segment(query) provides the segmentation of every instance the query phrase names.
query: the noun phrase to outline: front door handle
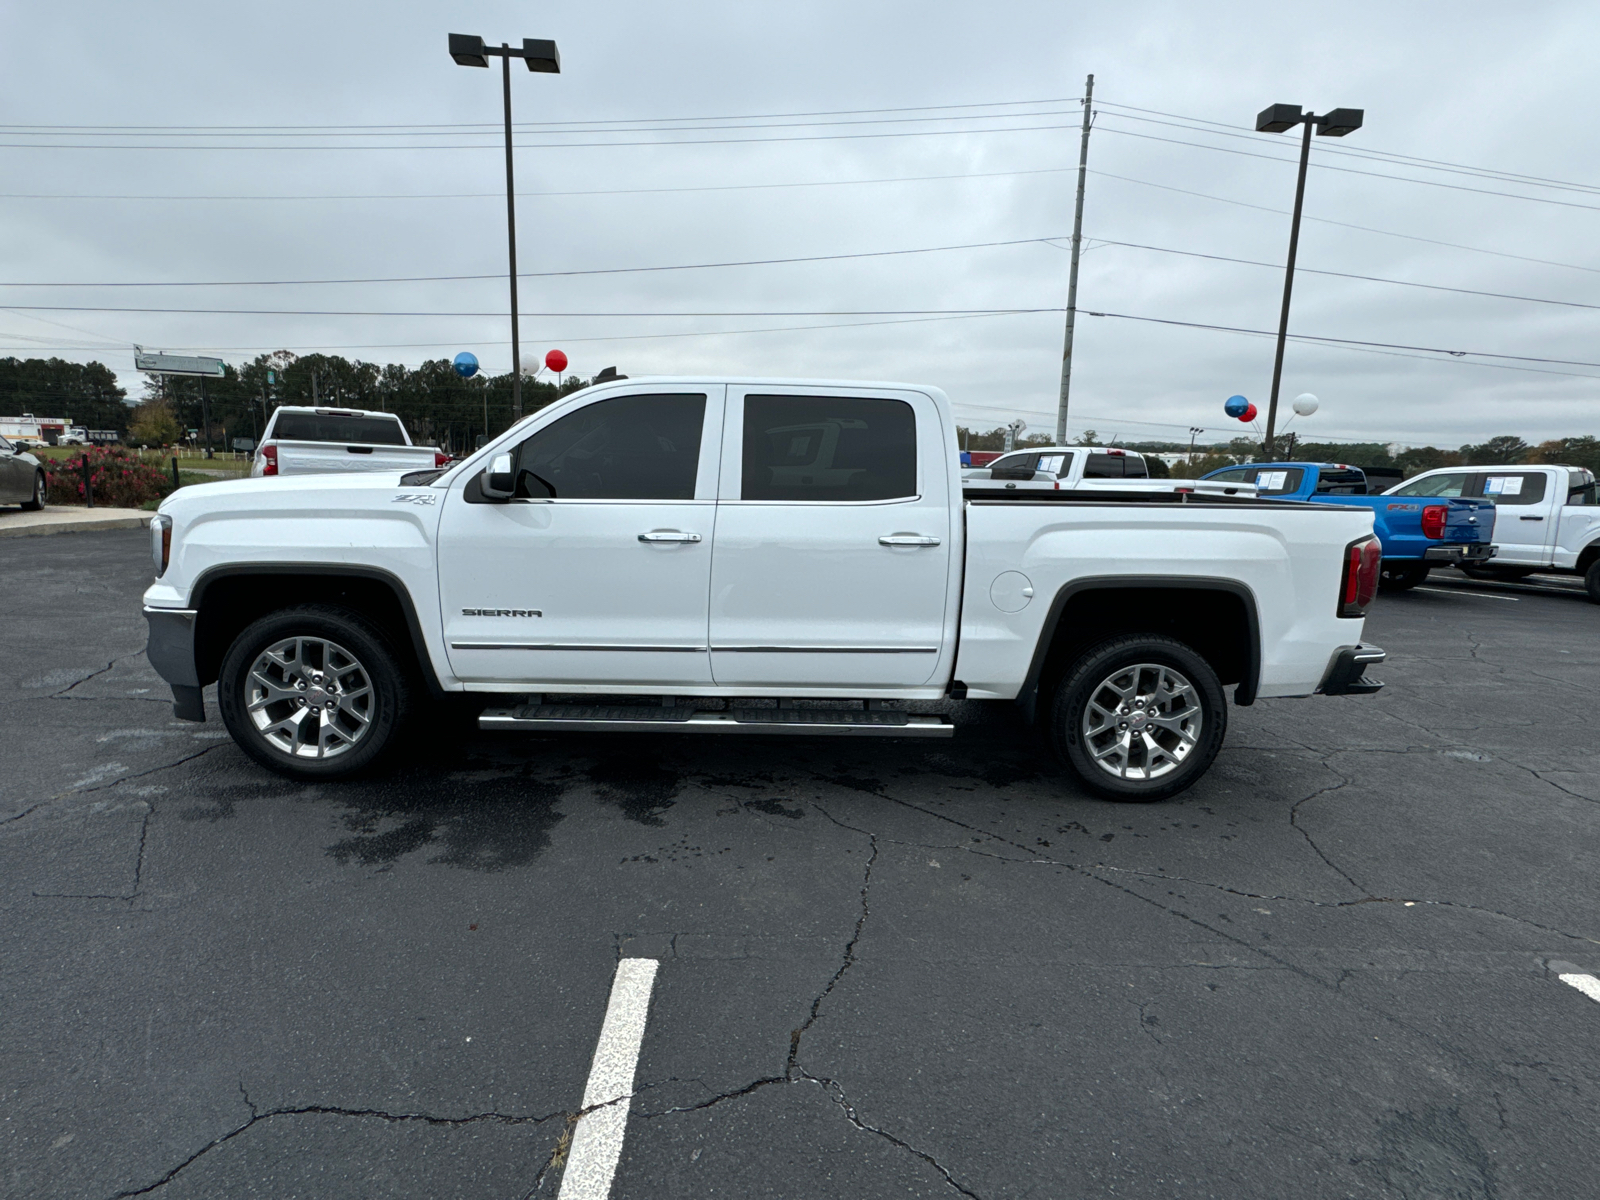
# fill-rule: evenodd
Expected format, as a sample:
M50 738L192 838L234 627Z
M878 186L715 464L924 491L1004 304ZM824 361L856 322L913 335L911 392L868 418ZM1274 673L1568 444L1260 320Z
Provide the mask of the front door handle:
M1518 519L1525 521L1541 521L1545 518L1536 515L1532 516L1524 515Z
M881 535L878 540L880 545L889 546L932 547L940 545L940 539L936 537L908 534Z
M702 539L700 534L690 532L670 531L653 531L639 534L637 539L642 543L652 544L665 543L699 543Z

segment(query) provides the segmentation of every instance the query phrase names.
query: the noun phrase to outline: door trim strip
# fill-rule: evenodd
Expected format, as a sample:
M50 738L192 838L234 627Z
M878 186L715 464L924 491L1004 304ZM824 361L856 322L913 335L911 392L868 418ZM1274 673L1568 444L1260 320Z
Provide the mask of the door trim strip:
M819 653L842 654L939 654L939 647L848 647L826 646L777 646L756 645L752 646L710 646L712 653Z
M451 642L451 648L458 650L535 650L580 651L665 652L699 653L707 651L707 646L614 644L610 645L518 642L514 643L470 642Z

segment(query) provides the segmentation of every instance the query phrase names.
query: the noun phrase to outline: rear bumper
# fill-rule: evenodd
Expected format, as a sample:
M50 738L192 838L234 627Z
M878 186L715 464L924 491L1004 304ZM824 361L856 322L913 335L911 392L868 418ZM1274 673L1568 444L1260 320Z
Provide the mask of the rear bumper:
M1375 693L1383 687L1382 682L1365 678L1364 673L1368 666L1379 664L1386 660L1386 652L1378 647L1358 644L1339 648L1333 656L1318 692L1324 695L1358 695Z
M1493 544L1478 543L1467 545L1446 545L1429 547L1424 552L1423 561L1429 563L1481 563L1495 556L1496 548Z
M180 719L201 722L206 720L202 689L195 660L195 622L198 611L191 609L162 609L147 607L143 609L149 628L146 653L150 664L171 687L174 698L174 716Z

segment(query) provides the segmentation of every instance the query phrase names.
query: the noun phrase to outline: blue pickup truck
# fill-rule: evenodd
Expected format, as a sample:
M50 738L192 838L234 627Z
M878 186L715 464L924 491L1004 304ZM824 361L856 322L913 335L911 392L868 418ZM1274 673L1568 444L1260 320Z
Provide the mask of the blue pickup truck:
M1398 486L1383 494L1368 494L1378 490L1360 467L1329 463L1278 462L1226 468L1207 474L1204 479L1256 484L1260 497L1293 502L1313 502L1367 508L1374 513L1374 531L1381 541L1383 555L1380 587L1388 591L1407 590L1423 582L1434 565L1481 565L1494 555L1495 506L1492 500L1431 493L1426 478Z

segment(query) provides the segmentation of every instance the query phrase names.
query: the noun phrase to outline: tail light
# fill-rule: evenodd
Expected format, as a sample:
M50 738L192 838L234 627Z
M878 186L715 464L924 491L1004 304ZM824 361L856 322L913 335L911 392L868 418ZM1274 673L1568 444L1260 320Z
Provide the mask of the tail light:
M447 465L451 460L451 456L443 451L436 449L434 454L436 468L441 468Z
M1363 617L1377 590L1382 559L1381 545L1377 538L1370 536L1347 545L1337 616L1347 618Z
M264 462L263 475L268 476L278 476L278 446L269 443L262 446L262 454Z
M1421 526L1423 534L1430 539L1440 539L1444 536L1447 514L1447 505L1428 505L1423 508L1421 516Z

